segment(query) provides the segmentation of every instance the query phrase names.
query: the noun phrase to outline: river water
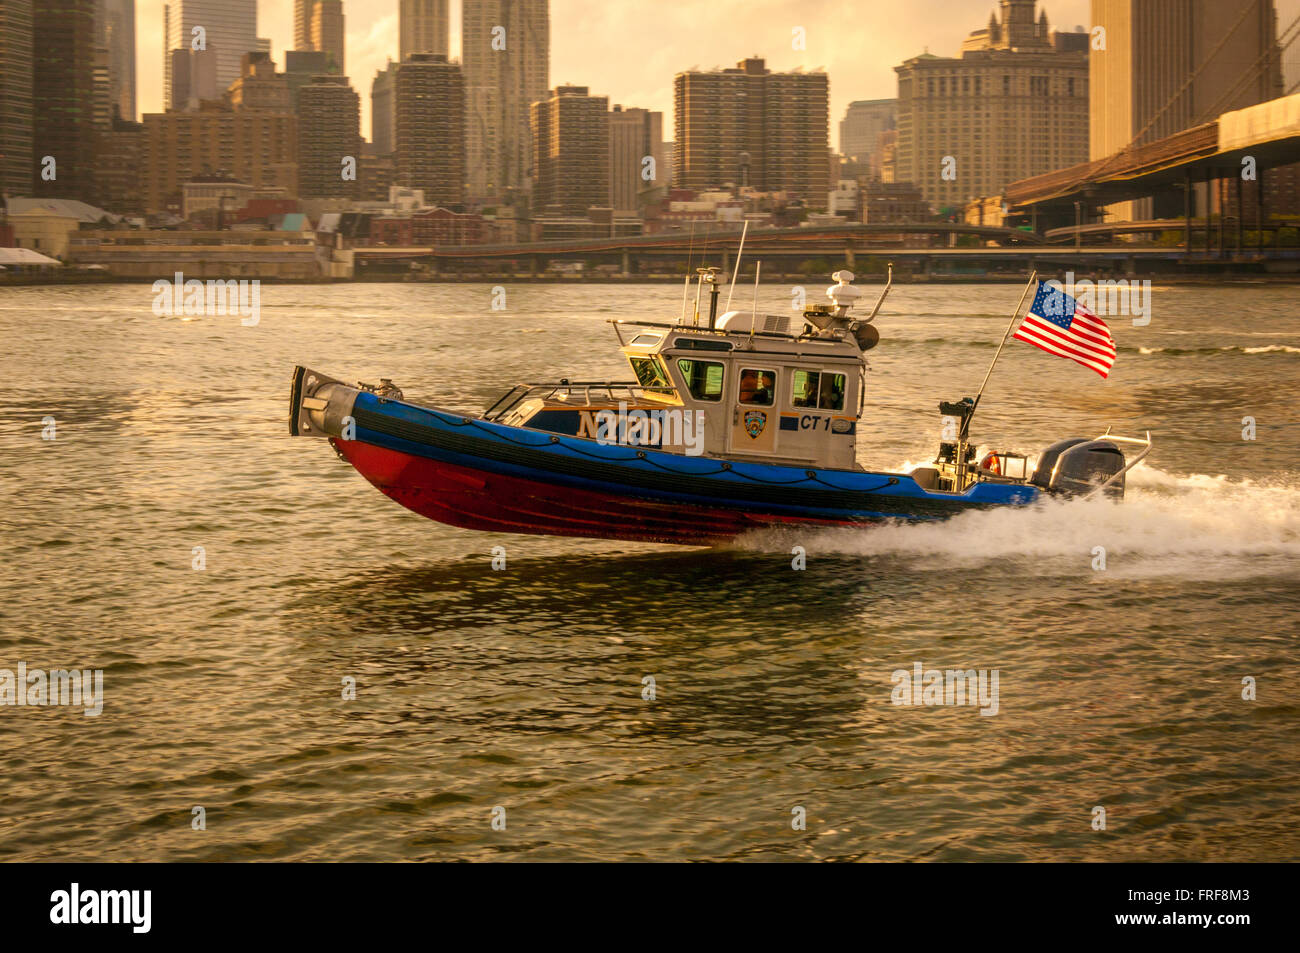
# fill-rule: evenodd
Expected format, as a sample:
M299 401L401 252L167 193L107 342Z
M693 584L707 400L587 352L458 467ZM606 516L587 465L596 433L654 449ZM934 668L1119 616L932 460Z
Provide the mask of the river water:
M263 286L257 326L229 317L155 317L149 285L0 289L0 484L0 667L103 669L103 713L91 718L75 707L0 707L0 858L11 860L492 859L1251 860L1300 858L1300 651L1300 323L1294 286L1155 287L1150 325L1110 318L1120 354L1110 381L1013 340L994 374L973 431L982 442L1033 453L1062 436L1152 430L1156 447L1121 506L1099 501L965 515L945 524L753 536L718 550L468 533L429 522L388 501L318 441L287 436L289 374L297 362L345 379L394 378L412 401L478 411L516 381L572 377L627 379L608 318L673 318L681 305L680 286L508 286L502 311L488 285ZM1020 292L1017 287L897 287L879 319L860 460L887 469L927 461L938 438L937 401L974 393ZM998 707L894 705L894 671L997 670ZM760 307L790 308L790 288L765 286ZM807 570L792 570L792 547L807 549ZM506 569L492 570L491 547L505 546Z

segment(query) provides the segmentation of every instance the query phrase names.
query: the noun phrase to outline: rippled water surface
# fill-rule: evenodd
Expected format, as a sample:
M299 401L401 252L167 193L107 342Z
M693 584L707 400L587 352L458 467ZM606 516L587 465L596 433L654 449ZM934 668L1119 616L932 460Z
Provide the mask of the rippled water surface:
M223 317L156 318L148 285L0 290L0 486L0 668L103 668L106 700L99 718L68 708L0 707L0 858L11 860L487 859L1248 860L1300 858L1300 663L1300 325L1295 287L1156 288L1150 326L1112 319L1121 354L1110 381L1014 341L1008 345L974 427L980 439L1032 453L1062 436L1151 429L1157 446L1123 504L1077 503L965 515L945 524L753 536L717 550L465 533L424 520L382 497L320 442L287 436L289 373L297 362L346 379L394 378L412 401L479 410L515 382L563 376L627 379L607 318L676 316L681 287L514 286L498 313L487 285L264 286L258 326ZM974 393L1020 290L1006 285L896 289L880 318L860 460L884 468L928 460L937 438L936 401ZM893 671L923 667L999 670L999 710L892 705ZM789 288L763 288L767 309L788 308ZM492 571L490 549L506 546L507 569ZM807 571L791 570L794 545L808 550ZM206 808L207 830L191 830L193 807ZM1095 806L1107 809L1107 830L1091 829ZM792 830L792 808L806 809L807 830ZM56 418L56 440L41 439L44 416ZM1257 440L1242 440L1244 416L1256 419ZM357 699L341 699L343 678L356 678ZM1244 677L1256 679L1258 699L1242 700ZM506 831L490 827L495 806L506 809ZM642 700L643 677L655 678L656 700Z

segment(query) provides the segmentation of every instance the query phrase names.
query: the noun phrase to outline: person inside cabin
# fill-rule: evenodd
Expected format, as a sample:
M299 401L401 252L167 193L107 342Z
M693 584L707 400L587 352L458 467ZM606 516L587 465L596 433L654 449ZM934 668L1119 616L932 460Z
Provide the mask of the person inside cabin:
M815 408L817 404L817 395L820 375L816 372L806 371L796 371L794 377L794 385L792 397L792 404L796 407L810 407Z
M824 409L843 410L844 396L845 374L822 374L820 407Z
M739 386L739 399L741 403L768 406L772 405L774 401L775 383L775 373L750 369L743 369Z

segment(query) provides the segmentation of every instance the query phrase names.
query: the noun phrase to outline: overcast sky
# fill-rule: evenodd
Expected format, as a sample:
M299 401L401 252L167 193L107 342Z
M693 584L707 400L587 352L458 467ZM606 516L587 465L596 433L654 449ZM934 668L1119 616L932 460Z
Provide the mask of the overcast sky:
M671 93L673 74L685 69L728 65L756 53L777 70L825 68L831 78L831 146L838 146L838 124L849 101L896 96L895 65L927 50L938 55L956 55L966 34L986 25L996 0L592 0L551 0L551 86L567 83L585 85L614 102L664 111L666 137L671 137ZM376 71L398 52L397 0L345 0L347 73L361 98L363 136L370 137L370 85ZM162 110L162 0L136 0L138 109L143 113ZM293 0L259 0L259 36L270 38L277 67L284 69L284 51L292 45ZM1089 26L1090 0L1044 0L1040 5L1054 30ZM1277 0L1278 16L1283 28L1300 12L1300 0ZM458 54L459 0L452 0L453 55ZM792 32L801 26L806 36L806 50L792 49Z

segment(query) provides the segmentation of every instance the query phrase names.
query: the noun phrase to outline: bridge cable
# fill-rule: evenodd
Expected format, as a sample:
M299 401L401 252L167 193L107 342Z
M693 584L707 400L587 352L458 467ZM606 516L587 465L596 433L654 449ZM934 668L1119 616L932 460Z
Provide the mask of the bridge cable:
M1074 188L1100 176L1108 172L1136 146L1142 138L1173 105L1180 100L1200 74L1213 60L1251 12L1257 9L1262 0L1255 0L1243 9L1241 15L1230 29L1226 31L1216 46L1184 83L1152 117L1128 144L1110 156L1098 161L1099 165L1094 166L1090 163L1088 169L1068 188Z
M1221 95L1211 107L1201 113L1197 121L1192 125L1199 125L1214 119L1223 111L1221 107L1242 91L1246 85L1258 78L1271 63L1275 51L1277 52L1279 61L1283 52L1300 36L1300 30L1285 44L1267 48L1257 58L1255 62L1236 82L1228 91ZM1300 24L1300 15L1297 15L1281 36L1285 36Z

